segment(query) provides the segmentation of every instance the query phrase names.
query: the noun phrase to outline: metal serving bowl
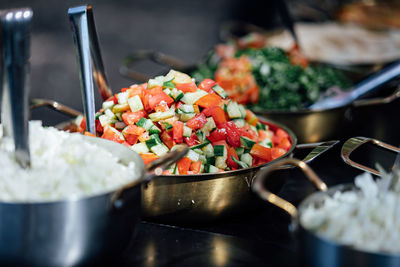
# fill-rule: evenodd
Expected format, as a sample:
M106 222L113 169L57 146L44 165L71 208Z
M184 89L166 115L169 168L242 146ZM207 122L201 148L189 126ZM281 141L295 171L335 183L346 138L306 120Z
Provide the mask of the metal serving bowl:
M286 211L292 218L292 230L297 241L300 266L315 267L363 266L368 267L389 266L400 266L400 254L377 253L362 251L346 245L343 245L318 235L307 229L301 224L300 218L303 211L311 204L318 205L327 194L332 196L335 192L342 191L356 190L353 184L347 184L339 185L328 189L325 183L324 184L306 163L293 159L284 159L267 167L258 177L255 181L252 188L262 199ZM297 166L305 173L307 177L321 192L313 193L300 203L298 208L264 188L263 183L267 180L271 173L281 166L288 164Z
M103 264L115 257L129 244L135 232L137 223L140 217L141 205L141 185L153 177L152 171L159 173L156 169L186 154L187 150L182 148L176 153L171 154L156 163L145 167L139 155L133 151L121 145L104 139L88 137L83 137L89 142L104 148L119 158L124 165L134 161L140 177L115 190L91 196L83 197L76 199L65 199L57 201L23 203L15 202L0 202L0 265L5 266L71 266L93 264Z

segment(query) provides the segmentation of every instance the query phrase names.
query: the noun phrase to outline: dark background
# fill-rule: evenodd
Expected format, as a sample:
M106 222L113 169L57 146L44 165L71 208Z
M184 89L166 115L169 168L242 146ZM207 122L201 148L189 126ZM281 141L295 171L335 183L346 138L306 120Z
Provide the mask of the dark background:
M142 49L151 49L172 55L190 64L199 61L209 49L219 42L219 30L222 23L229 20L243 20L268 27L276 24L276 16L274 16L274 1L206 0L197 0L193 1L175 0L170 1L140 0L130 1L126 0L110 1L105 0L91 1L55 1L41 0L29 1L1 0L0 9L30 6L34 12L31 42L31 81L30 98L46 98L55 100L82 111L82 105L77 67L74 48L67 13L69 7L87 4L92 5L93 9L104 62L110 84L114 92L118 92L122 87L128 86L133 82L122 77L119 73L120 64L125 56L135 50ZM49 112L45 107L32 112L32 119L43 119L46 124L52 125L67 118L54 112ZM143 66L147 72L158 73L153 66ZM97 96L97 107L101 99Z

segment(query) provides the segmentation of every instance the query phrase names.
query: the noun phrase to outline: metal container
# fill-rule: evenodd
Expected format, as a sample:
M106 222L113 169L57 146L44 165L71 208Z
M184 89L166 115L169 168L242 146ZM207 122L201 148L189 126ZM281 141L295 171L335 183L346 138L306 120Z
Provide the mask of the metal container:
M15 202L0 202L0 265L5 266L70 266L105 263L119 255L133 238L140 217L141 205L141 184L145 183L154 176L153 171L160 174L159 166L170 163L173 156L175 161L188 151L185 149L169 155L156 163L145 167L139 155L126 147L104 139L88 137L84 137L89 142L101 146L119 158L124 165L132 161L136 163L139 178L115 190L100 194L76 199L65 199L57 201L24 203Z
M297 243L298 254L300 266L314 267L328 267L357 266L372 267L385 266L389 267L394 266L400 266L400 254L376 253L362 251L346 245L343 245L318 235L308 230L301 224L300 219L301 215L305 208L312 204L318 205L326 195L333 195L335 192L353 190L356 188L351 184L346 184L335 186L329 189L326 186L311 169L308 165L301 161L293 159L285 159L271 165L261 172L258 179L256 179L252 187L255 192L264 200L286 211L292 218L292 230ZM321 192L313 193L300 203L298 209L295 206L264 188L263 184L270 174L281 166L289 164L299 167L305 173L307 177Z

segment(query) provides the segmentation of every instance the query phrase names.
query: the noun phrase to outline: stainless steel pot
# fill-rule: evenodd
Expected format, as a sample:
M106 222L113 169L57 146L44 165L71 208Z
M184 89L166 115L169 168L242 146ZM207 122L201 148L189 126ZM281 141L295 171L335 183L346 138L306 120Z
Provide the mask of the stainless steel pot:
M84 137L89 142L101 146L119 158L124 165L135 161L140 178L134 180L118 189L97 195L84 197L77 199L65 199L57 201L24 203L0 202L0 265L5 266L71 266L93 264L104 264L121 253L131 240L135 232L141 209L141 186L150 180L156 174L160 174L165 167L186 154L187 148L182 147L179 151L170 154L166 157L152 164L145 167L139 155L126 147L104 139L88 137Z
M365 144L370 143L374 145L396 153L399 153L400 149L396 147L383 142L372 138L362 137L355 137L348 139L343 145L341 151L341 156L344 162L351 166L361 170L366 171L378 176L382 176L381 175L380 171L373 169L362 164L356 162L351 159L350 160L350 155L356 150L360 147Z
M355 190L354 186L350 184L339 185L328 189L325 183L323 183L307 164L301 161L293 159L284 159L269 166L259 174L259 178L255 180L252 186L253 190L264 200L286 211L292 218L292 230L297 241L297 246L300 266L314 267L330 267L357 266L372 267L385 266L389 267L394 266L400 266L400 254L395 254L375 253L362 251L327 239L308 230L301 224L300 219L301 215L305 208L311 204L318 205L323 199L326 194L332 195L336 192L341 191ZM281 166L289 164L299 167L305 173L307 177L321 192L314 193L301 202L298 208L263 187L263 183L267 180L270 174Z
M161 175L156 177L150 182L142 187L143 192L142 199L142 213L144 218L158 221L179 222L206 222L241 213L251 209L256 199L252 193L250 187L253 180L259 170L263 167L270 165L275 160L266 164L244 169L219 173L190 175ZM332 141L313 144L307 144L297 145L297 139L294 133L288 128L278 123L267 120L263 122L268 124L272 127L279 127L286 131L290 137L292 145L288 152L281 157L291 157L292 153L295 149L310 148L315 148L305 157L304 161L309 162L329 149L338 143L338 141ZM54 101L35 99L32 107L47 106L62 113L64 106ZM69 122L58 125L60 129L75 128L74 123ZM283 181L276 181L276 188L283 185ZM68 109L69 114L75 114Z

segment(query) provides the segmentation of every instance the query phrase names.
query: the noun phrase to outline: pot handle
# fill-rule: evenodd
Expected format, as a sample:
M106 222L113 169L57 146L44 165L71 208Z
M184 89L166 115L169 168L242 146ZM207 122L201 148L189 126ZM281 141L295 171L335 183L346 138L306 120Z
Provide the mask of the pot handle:
M142 73L133 69L133 65L138 62L148 60L161 65L167 66L174 69L179 70L184 70L188 68L187 64L180 60L176 58L160 52L149 50L139 50L129 55L123 60L123 64L120 68L120 74L135 81L140 82L146 82L152 77Z
M30 109L32 110L41 107L48 107L63 114L73 117L83 116L84 115L80 112L72 108L62 104L56 101L47 99L32 99L30 103Z
M296 145L296 149L306 149L313 148L313 149L302 161L308 164L309 163L319 156L332 148L340 142L341 141L336 140L333 140L329 141L315 143L311 143L301 144Z
M289 165L295 166L300 168L311 183L318 189L322 191L327 191L328 187L315 173L306 163L297 159L290 158L286 158L276 162L267 167L263 169L260 173L255 179L252 185L252 190L262 199L286 211L291 217L296 218L297 216L297 210L295 206L289 202L272 193L268 189L264 188L263 183L270 175L273 171L280 170L282 166Z
M386 104L390 103L399 98L400 98L400 87L398 87L392 94L386 97L381 98L363 99L354 101L352 104L355 107L372 106L382 104Z
M166 154L158 159L151 162L145 166L146 171L142 178L136 180L131 183L127 184L123 187L118 190L112 195L111 200L111 207L116 210L121 209L124 205L123 197L124 198L123 194L126 190L144 182L148 182L152 180L156 176L162 175L163 171L167 169L170 165L176 162L187 154L189 150L188 146L184 145L179 145L172 151Z
M358 169L369 172L375 175L380 176L381 174L380 172L376 170L363 165L353 161L350 158L351 153L355 151L356 149L364 144L369 143L371 143L375 145L386 149L397 153L400 151L400 149L394 146L390 145L378 140L372 138L362 137L355 137L348 139L343 145L341 151L341 156L344 162L349 165Z

